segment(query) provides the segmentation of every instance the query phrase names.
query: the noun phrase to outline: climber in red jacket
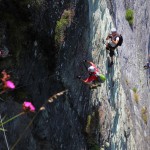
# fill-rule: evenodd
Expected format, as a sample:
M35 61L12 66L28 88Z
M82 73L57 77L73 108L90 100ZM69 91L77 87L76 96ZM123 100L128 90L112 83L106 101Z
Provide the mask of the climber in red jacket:
M89 77L85 79L81 79L81 76L77 76L77 78L81 80L83 82L91 86L89 87L91 88L96 87L101 85L101 83L103 83L106 79L104 75L100 74L100 71L99 70L94 63L90 62L91 61L84 60L84 62L86 62L90 64L90 67L88 67ZM97 83L99 84L96 84Z

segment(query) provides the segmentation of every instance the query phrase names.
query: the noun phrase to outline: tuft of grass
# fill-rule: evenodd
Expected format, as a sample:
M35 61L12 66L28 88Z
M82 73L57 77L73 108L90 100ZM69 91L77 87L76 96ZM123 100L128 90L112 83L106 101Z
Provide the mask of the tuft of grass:
M137 93L137 88L135 87L132 89L134 93Z
M134 99L137 104L139 103L139 94L137 92L137 88L135 87L132 89L134 93L133 92L134 96Z
M65 36L65 34L66 28L70 26L72 21L73 21L74 14L74 10L72 9L68 9L70 10L64 10L64 11L59 21L57 21L55 29L55 38L56 46L62 46L60 45L64 42Z
M145 105L141 110L141 116L145 124L147 125L148 119L147 111L147 107Z
M90 131L91 119L92 119L91 115L88 115L87 120L86 129L86 133L89 133Z
M9 119L5 121L0 123L0 127L3 126L3 125L8 123L9 122L10 122L15 119L19 117L20 117L20 116L25 114L25 112L22 112L18 114Z
M134 11L132 9L128 9L127 8L125 17L129 24L129 25L133 25L134 17Z
M139 97L138 93L134 93L134 99L137 104L139 103Z

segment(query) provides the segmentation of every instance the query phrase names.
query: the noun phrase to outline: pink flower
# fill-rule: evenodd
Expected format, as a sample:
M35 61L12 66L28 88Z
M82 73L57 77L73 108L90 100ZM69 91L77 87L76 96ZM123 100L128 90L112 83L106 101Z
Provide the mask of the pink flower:
M6 86L11 89L15 89L15 86L13 82L9 80L7 81L6 82Z
M35 112L35 108L32 104L31 102L26 102L26 100L23 104L23 110L27 112L30 111L31 112Z

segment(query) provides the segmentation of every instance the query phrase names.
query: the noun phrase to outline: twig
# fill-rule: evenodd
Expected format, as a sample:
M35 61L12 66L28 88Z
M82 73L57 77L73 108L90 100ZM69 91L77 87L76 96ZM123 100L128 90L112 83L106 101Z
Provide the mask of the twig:
M5 132L5 131L2 120L1 115L0 113L0 117L1 123L3 125L1 125L3 129L4 137L6 144L8 150L10 150L9 147L9 146Z

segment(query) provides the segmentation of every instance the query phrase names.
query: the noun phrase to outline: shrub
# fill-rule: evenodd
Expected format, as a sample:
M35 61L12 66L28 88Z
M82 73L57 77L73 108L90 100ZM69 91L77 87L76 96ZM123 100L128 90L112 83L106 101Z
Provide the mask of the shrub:
M126 12L126 16L125 17L129 24L129 25L133 25L134 15L134 14L133 10L129 9L127 9Z
M141 112L141 116L145 124L147 125L148 118L147 113L147 107L146 106L142 108Z
M64 41L65 35L65 31L68 26L70 26L73 19L74 14L74 10L70 9L71 10L64 10L64 11L59 21L58 20L55 28L55 41L57 46L60 46Z

